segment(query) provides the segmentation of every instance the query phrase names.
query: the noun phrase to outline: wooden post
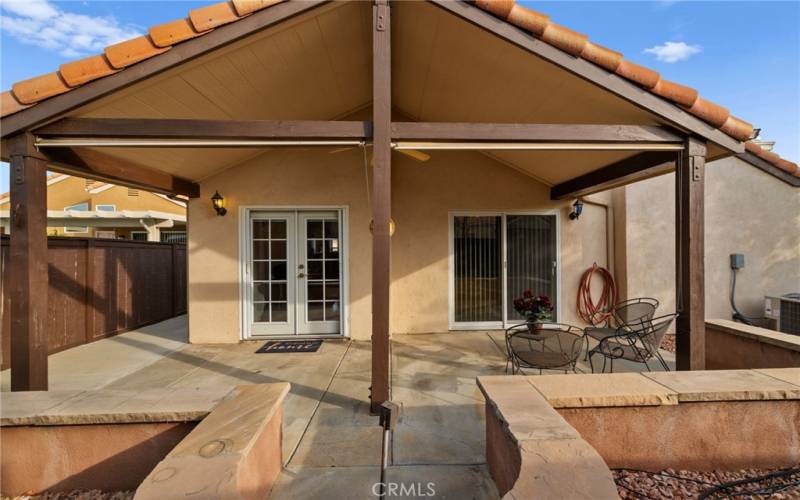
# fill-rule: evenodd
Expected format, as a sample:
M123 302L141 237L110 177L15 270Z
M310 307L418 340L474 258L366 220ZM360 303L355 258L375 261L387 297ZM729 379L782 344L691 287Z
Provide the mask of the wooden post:
M685 141L685 147L677 163L676 174L676 308L678 313L676 343L676 364L678 370L705 370L705 335L704 244L704 178L706 146L703 141L690 137Z
M371 411L378 414L381 404L391 398L390 379L391 367L389 309L390 305L391 259L390 223L391 209L391 53L390 35L391 21L388 0L376 0L373 9L373 152L374 167L372 192L373 232L372 265L372 344Z
M46 162L37 156L33 144L33 138L28 134L21 134L10 139L9 150L11 158L10 179L10 219L11 229L9 261L10 278L11 350L11 391L48 390L47 327L48 266L47 245Z

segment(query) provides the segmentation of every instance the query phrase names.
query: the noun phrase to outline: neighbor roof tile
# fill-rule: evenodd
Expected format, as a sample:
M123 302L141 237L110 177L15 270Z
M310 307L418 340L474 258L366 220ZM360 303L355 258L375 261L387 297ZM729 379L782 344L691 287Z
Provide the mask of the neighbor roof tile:
M627 60L622 60L616 71L616 74L633 81L645 88L650 89L654 88L660 79L659 73L653 70Z
M509 22L532 33L537 36L541 36L549 22L549 16L537 12L520 5L514 4L507 17Z
M660 79L651 90L654 93L686 107L691 107L698 98L698 92L693 88L663 79Z
M582 51L588 40L587 36L565 27L554 23L549 23L545 28L541 36L542 40L572 55L578 56Z

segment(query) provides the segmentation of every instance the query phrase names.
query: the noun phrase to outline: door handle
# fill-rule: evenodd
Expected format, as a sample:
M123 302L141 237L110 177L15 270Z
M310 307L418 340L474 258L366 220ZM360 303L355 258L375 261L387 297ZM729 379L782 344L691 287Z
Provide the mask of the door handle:
M301 272L296 276L299 278L303 278L307 275Z

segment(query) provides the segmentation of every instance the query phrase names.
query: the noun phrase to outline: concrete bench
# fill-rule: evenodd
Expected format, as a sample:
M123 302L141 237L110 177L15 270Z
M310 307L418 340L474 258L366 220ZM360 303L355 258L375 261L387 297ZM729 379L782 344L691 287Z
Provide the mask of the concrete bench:
M153 389L138 391L99 390L1 393L0 438L3 448L0 463L1 494L10 496L47 491L69 491L75 489L96 489L111 491L137 490L136 498L176 498L212 484L223 498L265 498L280 470L282 403L290 384L280 383L245 386L192 389ZM188 459L199 463L188 468L184 465Z
M478 383L486 399L487 424L487 463L500 492L512 498L585 498L601 496L617 497L608 467L631 468L657 471L669 468L704 470L792 466L800 461L800 368L777 369L567 375L479 377Z

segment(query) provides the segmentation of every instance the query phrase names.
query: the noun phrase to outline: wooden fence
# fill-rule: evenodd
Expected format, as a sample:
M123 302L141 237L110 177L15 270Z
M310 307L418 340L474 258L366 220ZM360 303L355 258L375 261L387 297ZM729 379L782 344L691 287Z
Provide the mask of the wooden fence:
M49 352L53 353L163 320L186 312L186 248L184 244L177 244L121 240L63 237L48 237L49 283L48 306L48 332ZM3 307L0 311L0 355L3 369L8 368L10 355L10 300L8 291L10 283L9 254L9 235L0 237L0 303Z

